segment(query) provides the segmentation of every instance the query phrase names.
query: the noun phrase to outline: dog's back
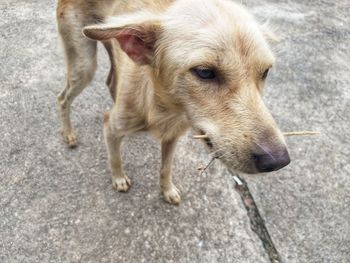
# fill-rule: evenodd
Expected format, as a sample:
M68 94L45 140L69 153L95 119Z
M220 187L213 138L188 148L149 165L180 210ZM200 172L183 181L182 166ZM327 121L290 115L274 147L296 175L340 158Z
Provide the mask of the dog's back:
M57 11L57 17L63 17L66 12L70 10L75 10L79 13L80 19L86 21L86 23L97 21L101 21L109 16L116 15L133 12L140 10L162 11L171 4L175 0L137 0L133 1L123 0L58 0Z

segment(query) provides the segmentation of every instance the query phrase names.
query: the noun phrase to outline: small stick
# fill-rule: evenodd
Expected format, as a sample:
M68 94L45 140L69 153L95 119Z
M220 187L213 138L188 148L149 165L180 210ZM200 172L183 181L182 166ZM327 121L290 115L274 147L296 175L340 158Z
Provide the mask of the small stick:
M320 135L321 133L317 131L297 131L295 132L283 132L282 134L285 136L301 136L316 135Z
M295 131L293 132L283 132L282 134L285 136L305 136L316 135L320 135L321 133L317 131ZM193 138L196 139L205 139L209 138L208 135L194 135Z
M196 139L204 139L208 138L208 135L194 135L193 138Z

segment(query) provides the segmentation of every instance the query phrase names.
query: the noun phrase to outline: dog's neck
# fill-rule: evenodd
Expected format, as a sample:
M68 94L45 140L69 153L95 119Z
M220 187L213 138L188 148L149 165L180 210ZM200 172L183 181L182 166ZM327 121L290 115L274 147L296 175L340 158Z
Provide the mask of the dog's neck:
M172 81L160 70L154 67L148 67L149 73L149 80L150 90L153 92L155 105L161 108L170 112L179 114L180 113L185 113L184 108L180 102L176 101L175 97L171 94L172 88Z
M145 117L146 125L151 132L163 140L167 140L178 137L184 133L190 126L190 122L184 109L180 102L176 101L175 96L171 95L171 84L164 81L165 75L163 79L161 72L151 67L147 67L142 78L145 87L144 94L147 94L144 100L144 109L147 113Z

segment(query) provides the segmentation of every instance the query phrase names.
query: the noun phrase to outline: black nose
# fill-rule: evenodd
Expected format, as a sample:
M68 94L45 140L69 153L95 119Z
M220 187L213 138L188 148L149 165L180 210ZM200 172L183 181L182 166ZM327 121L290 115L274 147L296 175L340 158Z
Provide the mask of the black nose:
M281 150L268 152L261 154L254 154L253 156L255 164L256 167L259 172L269 172L278 170L286 166L290 163L290 158L287 149L286 149Z

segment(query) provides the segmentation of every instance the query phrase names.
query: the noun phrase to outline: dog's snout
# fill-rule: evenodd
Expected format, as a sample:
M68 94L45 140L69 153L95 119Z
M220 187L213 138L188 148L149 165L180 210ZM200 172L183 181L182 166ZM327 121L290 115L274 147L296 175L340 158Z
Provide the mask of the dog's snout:
M290 157L288 152L286 148L282 148L284 149L276 150L272 150L264 152L265 153L254 154L253 157L256 168L259 172L269 172L278 170L286 166L290 163Z

